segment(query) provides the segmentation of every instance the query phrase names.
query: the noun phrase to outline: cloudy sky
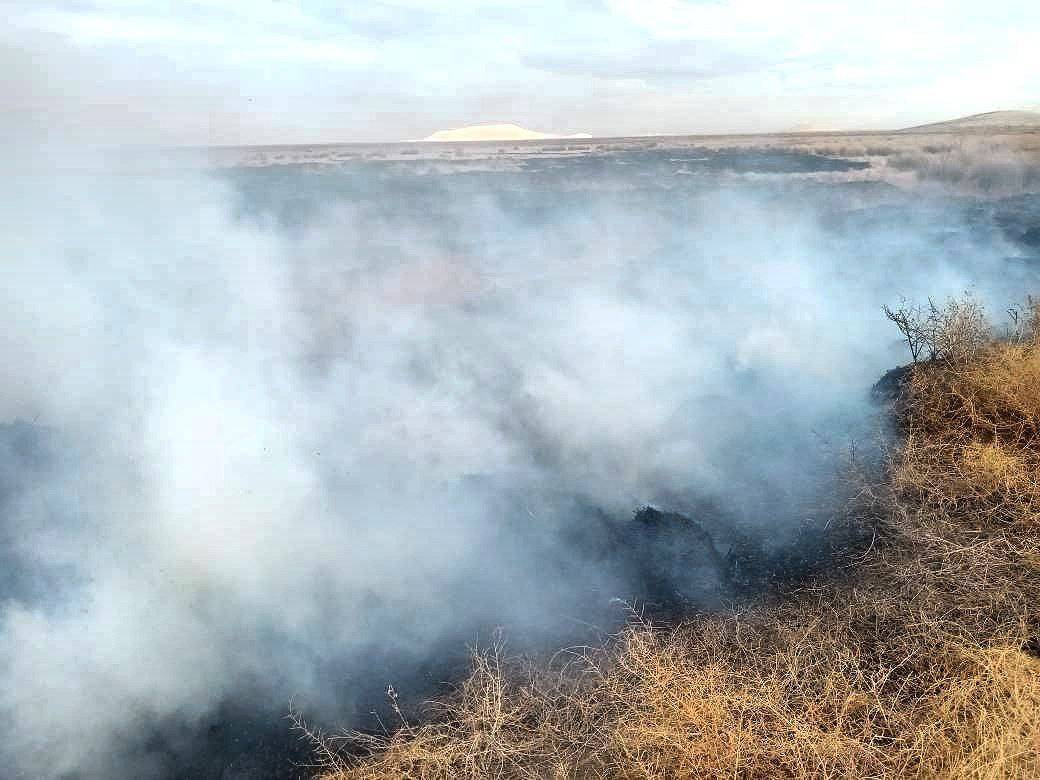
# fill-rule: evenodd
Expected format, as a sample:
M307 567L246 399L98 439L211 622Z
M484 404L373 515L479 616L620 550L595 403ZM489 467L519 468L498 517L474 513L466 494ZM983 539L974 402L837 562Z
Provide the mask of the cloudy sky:
M142 144L281 143L396 140L421 137L439 129L483 122L513 122L544 131L602 135L771 131L798 128L894 128L992 109L1040 107L1040 4L1033 0L857 0L717 0L56 0L0 0L5 23L0 34L0 137Z

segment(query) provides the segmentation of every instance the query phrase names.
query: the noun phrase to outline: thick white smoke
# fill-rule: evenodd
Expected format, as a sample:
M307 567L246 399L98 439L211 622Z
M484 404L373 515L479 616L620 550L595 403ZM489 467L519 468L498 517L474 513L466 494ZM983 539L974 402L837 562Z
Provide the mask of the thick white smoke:
M476 627L498 621L533 630L550 616L570 617L591 582L605 594L627 597L626 586L560 541L583 505L622 520L647 502L684 510L705 497L725 504L735 521L782 537L827 472L823 450L862 432L869 384L900 357L878 307L901 296L955 294L984 279L999 299L1010 286L998 238L980 238L968 270L929 242L927 225L958 223L943 210L910 225L890 220L829 231L813 202L709 189L665 210L606 194L520 192L518 201L457 176L424 181L425 195L389 197L373 174L372 197L347 199L326 192L321 207L294 221L252 204L236 182L202 175L21 174L2 201L3 283L0 287L0 422L5 432L0 563L9 564L0 617L0 708L8 725L0 745L5 764L30 776L143 776L163 768L140 742L164 722L203 723L223 701L266 696L279 708L291 692L324 714L350 713L351 679L364 679L373 646L421 661L432 642L469 642ZM281 205L316 180L298 171L271 181Z

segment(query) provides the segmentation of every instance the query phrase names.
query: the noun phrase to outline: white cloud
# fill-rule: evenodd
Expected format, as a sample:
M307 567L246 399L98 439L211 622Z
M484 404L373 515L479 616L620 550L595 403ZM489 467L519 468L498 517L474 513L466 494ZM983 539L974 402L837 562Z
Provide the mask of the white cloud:
M1040 64L1032 52L1040 35L1040 4L1010 0L982 5L966 2L826 2L822 0L689 2L678 0L606 0L602 2L521 0L383 0L347 5L329 0L197 0L175 4L108 0L78 3L14 0L0 44L24 49L49 34L55 46L34 49L29 58L47 71L51 92L88 105L75 124L107 138L201 143L212 139L214 116L221 142L373 140L424 136L443 127L494 121L594 133L780 130L810 114L829 125L869 121L873 127L944 118L981 107L991 109L1034 104L1040 91ZM65 90L54 57L92 59L105 74L83 94L70 87L83 81L78 72L69 73ZM172 102L125 89L143 76L180 98ZM137 101L129 112L98 108L125 99ZM254 111L243 114L234 99L244 94L254 99ZM165 131L157 136L152 126L171 128L206 127L207 133ZM639 104L653 106L653 115L631 116ZM55 116L70 114L69 104L51 108ZM5 90L18 92L9 74Z
M360 64L372 62L378 52L359 36L341 35L332 40L321 40L267 29L267 24L241 35L228 28L226 22L139 15L89 14L47 10L27 15L22 22L28 26L65 36L77 45L88 46L123 44L135 46L153 46L161 50L195 51L200 47L209 47L224 54L258 60L314 62Z

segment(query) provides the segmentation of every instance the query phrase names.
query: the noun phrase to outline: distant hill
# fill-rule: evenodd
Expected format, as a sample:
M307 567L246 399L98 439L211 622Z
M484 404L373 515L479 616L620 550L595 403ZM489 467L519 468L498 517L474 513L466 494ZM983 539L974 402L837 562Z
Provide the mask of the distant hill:
M903 129L897 132L943 132L976 131L1017 130L1023 129L1040 130L1040 111L1009 110L1007 111L996 111L968 116L941 122L927 124Z
M824 124L808 122L799 124L786 129L782 131L783 134L794 133L839 133L843 131L838 128Z
M524 128L514 124L486 124L438 131L421 140L427 142L494 141L503 141L592 138L592 136L582 133L570 135L560 135L540 132Z

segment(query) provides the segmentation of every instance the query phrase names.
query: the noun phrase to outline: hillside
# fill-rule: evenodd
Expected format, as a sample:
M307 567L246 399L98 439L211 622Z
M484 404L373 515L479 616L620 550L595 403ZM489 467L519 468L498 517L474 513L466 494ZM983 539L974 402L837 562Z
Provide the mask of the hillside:
M1040 111L1008 110L1010 111L996 111L973 115L940 122L906 128L899 131L903 133L922 132L1001 131L1040 130Z

